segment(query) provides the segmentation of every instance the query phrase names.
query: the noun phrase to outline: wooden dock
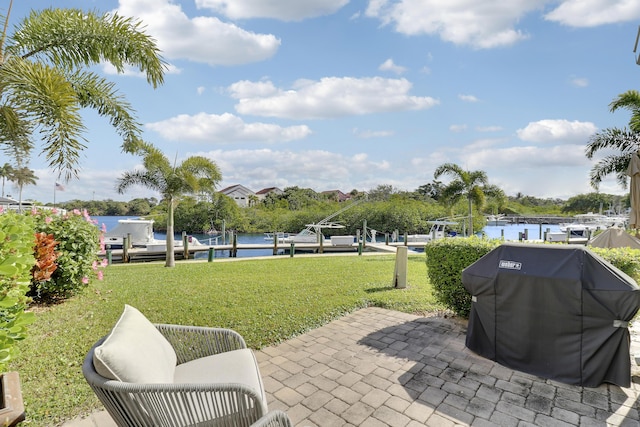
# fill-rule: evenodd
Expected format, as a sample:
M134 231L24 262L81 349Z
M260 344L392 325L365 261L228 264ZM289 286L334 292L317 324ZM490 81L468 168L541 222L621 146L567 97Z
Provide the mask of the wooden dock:
M398 246L409 246L409 253L416 253L415 248L424 248L425 242L409 242L405 245L403 242L383 243L367 243L361 248L358 243L347 245L337 245L314 243L298 243L293 245L289 244L258 243L213 245L201 245L187 246L187 252L180 246L174 248L175 260L204 259L211 261L216 258L220 258L217 253L227 251L230 257L236 257L239 250L265 250L270 251L272 255L287 255L292 256L296 253L334 253L338 252L349 253L373 252L388 253L396 253ZM126 250L118 249L109 250L100 256L107 259L112 263L135 262L144 262L164 260L166 256L166 250L150 250L146 248L131 248Z

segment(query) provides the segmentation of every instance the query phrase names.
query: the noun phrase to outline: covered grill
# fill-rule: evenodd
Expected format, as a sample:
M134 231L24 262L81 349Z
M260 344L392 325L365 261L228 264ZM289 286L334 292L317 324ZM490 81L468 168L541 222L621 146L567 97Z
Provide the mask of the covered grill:
M640 289L634 280L583 246L526 244L503 244L461 272L463 283L473 299L466 340L467 347L480 355L513 369L570 384L594 387L606 382L625 387L630 386L630 338L628 325L640 307Z

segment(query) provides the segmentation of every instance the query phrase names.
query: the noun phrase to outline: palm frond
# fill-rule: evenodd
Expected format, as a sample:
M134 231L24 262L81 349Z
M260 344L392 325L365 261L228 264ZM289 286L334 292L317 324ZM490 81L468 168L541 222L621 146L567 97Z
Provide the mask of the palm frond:
M140 126L136 119L132 113L132 108L128 101L116 91L114 82L110 82L94 73L79 70L69 76L69 80L76 93L80 106L95 109L99 115L107 117L116 131L123 139L123 143L122 147L125 152L134 152L140 146Z
M51 8L31 13L21 24L9 40L7 51L23 58L37 57L49 61L59 67L81 68L104 62L111 63L119 72L123 72L127 65L140 69L146 75L147 81L155 87L163 83L166 66L154 39L142 31L142 22L129 18L122 17L116 14L105 13L101 15L95 12L86 12L79 9L67 9Z
M588 159L592 159L596 153L602 150L610 149L626 153L630 153L637 152L640 148L640 133L632 131L626 128L622 129L616 128L608 128L598 132L591 136L585 149L585 154Z

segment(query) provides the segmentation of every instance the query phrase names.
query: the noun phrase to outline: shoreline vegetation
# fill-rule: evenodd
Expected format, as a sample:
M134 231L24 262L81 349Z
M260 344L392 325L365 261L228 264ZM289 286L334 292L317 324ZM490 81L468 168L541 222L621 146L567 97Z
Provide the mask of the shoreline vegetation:
M239 233L298 232L310 224L336 212L351 201L339 202L312 190L289 187L279 196L271 195L246 207L240 207L229 197L216 192L208 197L209 201L199 201L192 197L183 197L175 210L174 230L191 234L199 234L214 230L233 230ZM430 231L427 221L453 216L468 217L468 204L464 200L447 207L436 195L423 191L399 191L387 186L381 186L367 193L367 201L344 212L335 219L345 226L337 234L355 234L367 221L367 227L384 233L399 230L412 234L421 234ZM542 199L520 194L502 198L487 197L481 211L474 206L473 219L474 229L479 230L484 226L486 214L514 216L561 217L569 218L577 214L611 210L622 213L629 207L629 195L623 196L599 193L588 193L567 199ZM142 217L154 220L154 229L158 232L166 232L167 208L155 198L134 199L127 202L74 200L58 203L57 207L69 210L86 209L91 216L129 216ZM352 200L364 197L364 193L354 193Z
M9 368L19 371L27 414L25 425L58 425L64 421L93 411L102 407L81 374L81 364L90 347L100 338L107 334L120 315L125 303L136 307L154 322L224 327L234 329L242 334L251 348L260 349L294 337L362 307L374 306L423 315L445 312L444 308L436 302L427 275L424 254L409 256L407 289L396 289L391 286L396 258L391 255L345 256L302 256L294 258L246 258L239 262L178 262L175 268L165 268L162 263L115 265L106 269L103 281L95 281L81 294L58 305L35 307L36 321L29 329L28 337L19 344L20 352Z

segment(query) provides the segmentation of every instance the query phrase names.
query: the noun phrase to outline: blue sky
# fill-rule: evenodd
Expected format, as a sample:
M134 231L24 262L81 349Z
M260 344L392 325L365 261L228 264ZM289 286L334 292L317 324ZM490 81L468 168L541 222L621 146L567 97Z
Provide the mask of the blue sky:
M268 187L305 186L317 190L366 191L384 183L408 191L432 181L435 167L447 162L488 173L489 181L511 194L566 198L590 191L588 175L593 163L584 157L584 147L591 135L602 128L627 126L628 111L609 112L609 103L621 92L640 88L640 66L636 65L633 49L640 19L640 2L629 0L462 0L452 1L430 0L84 0L15 1L10 21L15 25L31 8L70 7L116 12L142 20L170 65L164 85L154 90L134 71L118 76L108 67L95 67L110 78L135 109L146 139L177 160L193 155L206 155L219 165L223 178L219 188L240 183L255 191ZM140 158L121 153L119 139L106 120L88 110L85 115L87 148L82 155L79 179L65 183L65 192L55 192L56 201L102 199L127 200L158 195L139 187L120 195L114 191L115 181L123 172L140 166ZM23 198L52 202L56 176L36 153L29 165L40 179L37 186L24 187ZM625 190L609 179L600 186L601 192L623 194ZM3 15L9 1L0 2ZM6 192L18 192L9 185Z

